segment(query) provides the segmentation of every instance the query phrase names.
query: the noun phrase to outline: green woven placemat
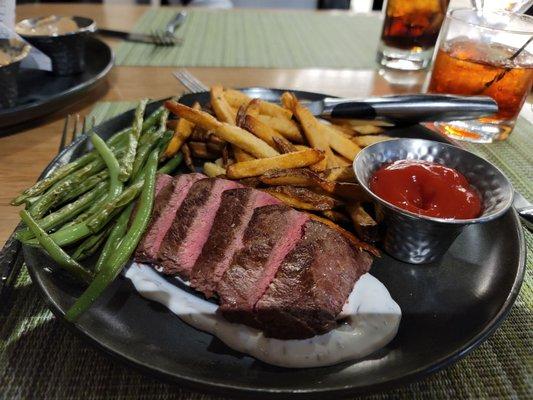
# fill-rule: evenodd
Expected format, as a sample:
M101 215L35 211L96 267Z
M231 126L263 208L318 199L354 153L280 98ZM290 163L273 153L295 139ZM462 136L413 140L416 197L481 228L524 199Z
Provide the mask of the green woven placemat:
M381 25L379 17L372 15L352 15L340 14L336 15L310 12L287 12L234 10L230 12L192 10L176 35L184 39L183 45L170 48L136 43L122 43L118 48L116 54L116 64L124 66L169 66L214 67L316 68L356 68L367 69L377 67L374 61ZM154 9L146 12L135 27L135 31L148 33L154 30L163 29L174 13L164 9Z
M181 389L178 385L162 383L112 361L76 337L53 317L24 269L18 279L10 299L12 309L8 314L0 316L0 399L148 399L213 400L222 398ZM508 317L491 338L460 362L424 380L387 392L366 397L370 399L424 399L443 398L464 399L531 398L533 394L533 315L533 235L526 231L527 255L528 263L524 282L516 302ZM508 142L489 145L476 146L475 150L500 166L518 188L531 200L532 181L531 177L532 127L527 121L521 120ZM93 111L97 124L132 107L134 103L99 103Z

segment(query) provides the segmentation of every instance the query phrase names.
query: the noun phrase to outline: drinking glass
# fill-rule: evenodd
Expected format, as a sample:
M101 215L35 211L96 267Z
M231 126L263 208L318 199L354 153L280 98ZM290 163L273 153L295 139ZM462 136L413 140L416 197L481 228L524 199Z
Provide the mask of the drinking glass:
M471 9L458 9L450 12L446 18L439 39L439 43L427 92L466 95L484 95L492 97L498 104L499 110L497 114L475 120L444 122L435 124L442 132L458 139L487 143L496 140L505 140L513 129L515 122L529 92L533 81L533 17L502 11L478 11Z
M384 66L395 69L408 70L418 70L426 68L431 60L435 44L450 0L388 0L384 6L385 14L380 44L378 49L377 62Z

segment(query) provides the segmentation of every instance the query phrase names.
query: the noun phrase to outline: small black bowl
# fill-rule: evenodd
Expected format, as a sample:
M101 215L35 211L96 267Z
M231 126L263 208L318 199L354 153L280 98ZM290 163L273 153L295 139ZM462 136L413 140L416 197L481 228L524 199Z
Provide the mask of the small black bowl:
M19 71L20 63L28 54L30 49L29 45L21 41L5 39L0 39L0 50L10 56L11 60L7 63L0 65L0 108L10 108L15 106L18 95L17 75Z
M69 17L77 24L78 30L62 34L42 35L27 34L28 30L36 26L39 21L45 18L54 18L58 19L61 17L55 16L49 16L23 20L17 23L16 28L16 32L22 37L34 46L50 57L52 64L52 70L55 75L64 76L78 74L85 70L85 62L84 55L86 40L88 36L96 31L96 24L92 19L78 16Z

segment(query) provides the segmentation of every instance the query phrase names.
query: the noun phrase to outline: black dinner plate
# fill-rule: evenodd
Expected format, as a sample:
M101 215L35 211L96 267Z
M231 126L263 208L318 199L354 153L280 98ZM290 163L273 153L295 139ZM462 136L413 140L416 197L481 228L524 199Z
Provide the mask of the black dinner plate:
M413 265L402 263L384 254L374 262L371 273L383 282L401 308L403 315L397 336L384 348L361 360L351 361L328 367L304 369L288 369L271 366L230 349L215 337L189 326L164 307L141 297L126 278L120 277L76 324L65 322L71 329L107 353L154 376L181 383L185 386L216 393L251 394L268 398L305 397L323 398L329 396L382 390L423 377L447 366L464 356L491 335L508 313L519 291L525 268L525 246L519 221L513 209L498 220L466 228L440 262L427 265ZM64 314L81 291L64 277L45 271L44 266L53 268L53 264L39 249L24 247L24 253L33 281L39 288L54 314L63 320ZM103 138L130 124L133 114L131 110L100 125L96 130ZM413 137L443 140L440 136L418 125L391 130L387 133L401 137ZM52 161L45 174L67 161L85 146L82 137ZM207 101L207 94L184 95L183 102L190 104L195 100ZM282 91L251 89L253 95L278 96ZM323 96L315 93L295 92L300 99L314 100ZM149 106L149 112L162 103L158 102Z
M9 108L0 108L0 128L12 126L50 113L72 102L73 99L82 95L101 82L113 66L114 58L111 48L100 40L94 37L87 37L85 53L86 70L80 74L69 76L56 76L49 72L32 69L21 69L18 78L18 88L19 94L16 106Z

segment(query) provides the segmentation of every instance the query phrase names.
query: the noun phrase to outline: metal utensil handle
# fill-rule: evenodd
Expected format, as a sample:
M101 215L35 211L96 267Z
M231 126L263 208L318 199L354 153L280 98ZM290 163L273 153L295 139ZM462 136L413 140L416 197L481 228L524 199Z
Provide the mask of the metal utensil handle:
M373 118L397 121L407 121L414 122L471 119L492 114L498 111L497 103L491 98L486 96L464 96L421 94L389 96L363 99L344 99L324 98L324 114L336 118Z
M522 221L523 226L531 232L533 232L533 207L526 207L522 208L516 209Z
M174 33L179 26L183 23L187 15L187 12L183 11L177 13L168 23L165 30L165 31L171 34L175 34Z

